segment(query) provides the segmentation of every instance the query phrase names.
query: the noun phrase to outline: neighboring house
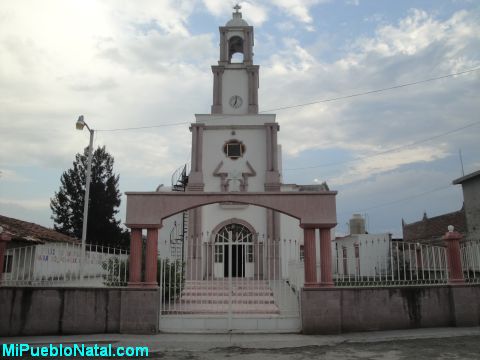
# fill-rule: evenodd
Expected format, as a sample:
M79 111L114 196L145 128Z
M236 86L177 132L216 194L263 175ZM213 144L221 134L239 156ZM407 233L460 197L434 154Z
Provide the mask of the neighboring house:
M480 170L466 175L453 181L453 185L461 184L463 192L464 202L464 208L466 224L467 236L468 240L480 240Z
M462 208L457 211L429 218L425 212L422 220L408 224L402 219L402 223L403 237L405 241L433 245L444 245L442 238L446 234L448 225L453 225L455 230L461 233L466 240L480 240L480 170L464 176L453 181L453 185L461 184L463 192L464 202Z
M37 224L16 219L0 215L0 225L6 233L8 233L11 237L11 241L8 243L7 248L21 247L25 246L50 243L67 243L72 244L79 243L79 240L56 231Z
M81 258L81 241L40 225L0 215L0 225L4 234L12 240L6 242L2 272L0 278L5 284L21 284L30 285L44 283L78 280ZM109 273L104 264L114 257L118 257L122 261L126 261L127 255L125 251L86 244L84 275L89 277L89 285L95 285L102 284L104 274Z
M453 225L456 230L465 236L467 231L465 212L465 208L463 206L460 210L442 215L429 218L425 212L422 220L408 224L402 219L402 228L404 241L432 245L444 245L443 238L449 225Z
M349 223L350 234L342 237L336 237L332 247L334 266L334 273L339 276L381 276L388 273L390 268L391 262L390 260L392 237L390 233L370 234L366 232L365 225L365 219L359 214L354 214Z
M7 242L6 250L4 255L3 268L4 280L14 280L30 279L34 276L46 276L58 272L62 262L68 257L74 265L78 262L78 245L81 243L76 239L40 225L0 215L0 225L3 229L3 232L9 236L11 240ZM58 258L61 257L62 261Z

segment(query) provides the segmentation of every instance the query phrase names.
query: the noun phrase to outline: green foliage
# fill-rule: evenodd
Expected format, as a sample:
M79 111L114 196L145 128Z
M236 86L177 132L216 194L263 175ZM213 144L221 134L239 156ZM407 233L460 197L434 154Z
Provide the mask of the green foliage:
M185 265L183 261L177 260L172 262L168 259L160 260L157 263L157 280L160 285L161 283L161 293L164 301L169 299L172 300L179 297L185 285ZM160 271L163 266L163 271Z
M98 147L94 152L92 158L92 165L87 235L87 242L114 247L127 247L129 242L128 237L128 232L120 227L120 221L115 219L121 200L121 195L118 188L119 176L114 174L113 169L114 158L106 151L105 147ZM61 177L61 187L51 200L50 207L53 213L54 226L55 230L70 236L78 238L82 237L83 213L88 155L88 146L83 154L77 153L72 167L64 172Z
M185 274L184 263L179 260L172 262L168 259L164 260L158 258L157 263L157 281L160 286L161 284L161 295L164 300L173 300L179 297L185 285ZM129 265L128 259L122 260L118 257L112 257L102 262L102 268L108 272L104 279L104 284L107 286L127 286L128 279ZM142 277L144 277L143 270L142 271Z
M108 259L102 262L102 269L107 270L107 274L104 279L103 283L107 286L127 286L128 274L129 269L128 266L128 259L121 260L120 258L115 256Z

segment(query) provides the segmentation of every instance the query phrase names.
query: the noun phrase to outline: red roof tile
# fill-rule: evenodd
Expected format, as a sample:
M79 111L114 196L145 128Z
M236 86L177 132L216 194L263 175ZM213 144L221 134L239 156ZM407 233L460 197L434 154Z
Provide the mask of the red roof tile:
M62 242L75 243L80 241L76 239L40 225L4 216L0 215L0 224L7 233L11 235L13 241L21 241L33 243L58 242Z
M461 210L430 218L425 217L420 221L409 224L403 224L403 235L404 241L418 242L435 241L439 241L446 232L449 225L453 225L456 231L465 234L466 232L466 220L464 207Z

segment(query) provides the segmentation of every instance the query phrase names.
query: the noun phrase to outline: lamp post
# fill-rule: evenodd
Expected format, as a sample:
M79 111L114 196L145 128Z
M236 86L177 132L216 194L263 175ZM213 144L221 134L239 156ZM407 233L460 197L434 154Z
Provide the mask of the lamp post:
M81 131L85 127L87 128L90 134L90 138L88 152L88 158L86 180L86 185L84 201L83 223L82 232L81 248L80 271L80 279L82 279L83 281L86 250L86 236L87 232L88 212L89 195L91 176L91 169L93 146L94 130L89 127L84 120L84 116L80 115L76 123L76 129Z

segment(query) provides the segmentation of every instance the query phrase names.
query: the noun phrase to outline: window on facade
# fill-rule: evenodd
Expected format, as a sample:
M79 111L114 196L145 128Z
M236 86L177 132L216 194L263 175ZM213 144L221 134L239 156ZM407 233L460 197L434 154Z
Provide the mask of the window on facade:
M215 262L218 263L222 263L223 261L223 245L215 245Z
M247 262L253 263L251 262L253 262L253 245L249 245L245 248L247 248Z
M299 252L300 257L300 261L304 261L304 245L300 245L300 254Z
M229 141L225 143L223 150L227 157L234 160L239 158L243 156L243 154L245 151L245 145L241 142L237 140L229 140Z
M237 243L251 243L253 240L253 235L251 231L245 226L241 224L235 223L231 223L221 228L218 232L215 237L215 243L226 243L230 242Z

